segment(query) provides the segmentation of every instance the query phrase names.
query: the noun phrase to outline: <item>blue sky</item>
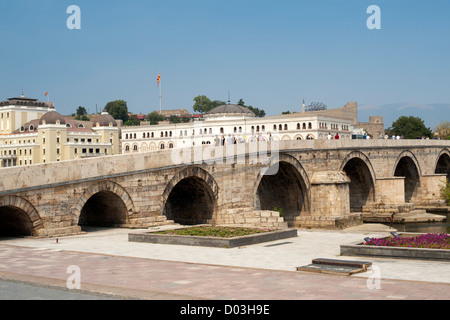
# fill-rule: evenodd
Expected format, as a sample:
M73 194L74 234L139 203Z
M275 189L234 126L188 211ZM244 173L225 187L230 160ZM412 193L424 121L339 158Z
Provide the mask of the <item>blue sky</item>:
M356 0L277 1L255 0L132 0L128 1L78 0L19 0L0 2L0 55L1 71L0 100L15 96L24 91L25 95L45 101L44 93L49 91L59 113L70 114L80 105L92 112L105 106L107 102L118 99L127 100L130 112L147 113L159 109L159 90L155 85L159 72L162 76L163 109L186 108L192 111L193 97L203 94L212 99L227 101L230 90L232 104L242 98L249 105L263 109L270 115L301 109L302 98L308 102L321 101L331 108L340 107L353 100L360 104L381 105L410 101L421 103L450 103L449 76L450 72L450 0L421 1L409 0L372 1ZM381 8L381 30L368 30L366 9L373 3ZM65 26L69 15L66 11L69 5L78 5L81 10L81 30L70 30Z

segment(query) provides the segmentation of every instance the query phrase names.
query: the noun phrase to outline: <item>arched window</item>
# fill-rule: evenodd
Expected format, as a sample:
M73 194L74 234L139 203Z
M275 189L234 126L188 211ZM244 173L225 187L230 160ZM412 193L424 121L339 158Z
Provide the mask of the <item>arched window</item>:
M297 123L297 130L300 130L300 123Z
M279 127L279 131L282 131L282 125L280 123Z
M133 146L133 151L136 152L138 151L138 146L136 145Z
M306 123L303 123L302 128L305 129L306 129Z
M284 130L288 131L286 130L288 130L288 125L286 123L284 126Z
M169 149L172 149L174 147L173 143L169 143Z
M308 129L312 129L312 125L310 121L308 124Z

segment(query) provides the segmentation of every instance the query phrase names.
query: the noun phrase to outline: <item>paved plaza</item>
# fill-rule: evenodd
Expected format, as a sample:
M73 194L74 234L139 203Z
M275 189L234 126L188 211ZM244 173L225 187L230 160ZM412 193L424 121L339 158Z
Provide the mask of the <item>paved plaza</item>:
M352 228L339 231L298 230L298 237L237 248L229 249L128 242L128 233L143 230L113 229L89 229L86 234L55 239L1 239L0 244L0 279L4 279L35 283L41 285L66 288L75 266L79 271L80 290L113 295L126 299L177 300L363 300L371 299L392 300L450 300L450 262L383 258L340 256L340 245L360 240L365 237L385 236L390 233L387 227L376 225L365 225L358 228ZM374 264L367 272L348 276L322 274L296 271L297 267L309 264L315 258L326 258L369 261Z

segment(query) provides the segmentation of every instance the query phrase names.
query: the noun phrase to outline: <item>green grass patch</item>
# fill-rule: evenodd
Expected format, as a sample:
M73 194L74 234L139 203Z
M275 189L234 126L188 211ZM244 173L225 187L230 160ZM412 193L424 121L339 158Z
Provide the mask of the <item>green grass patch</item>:
M181 229L160 231L153 233L156 234L177 235L190 236L213 237L224 238L230 238L263 233L279 230L278 229L260 228L227 227L213 226L199 226L197 227L192 227Z

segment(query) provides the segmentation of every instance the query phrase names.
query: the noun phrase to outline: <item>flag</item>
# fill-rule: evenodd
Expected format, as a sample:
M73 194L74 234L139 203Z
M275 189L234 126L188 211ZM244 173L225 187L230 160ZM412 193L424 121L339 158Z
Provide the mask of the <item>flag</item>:
M157 79L157 87L159 87L161 75L159 74L158 78Z
M46 92L44 96L47 96L49 93L50 92Z

